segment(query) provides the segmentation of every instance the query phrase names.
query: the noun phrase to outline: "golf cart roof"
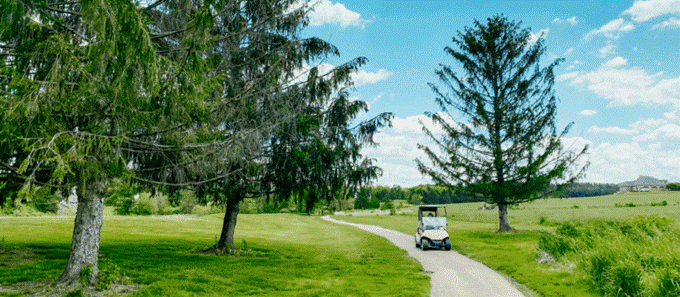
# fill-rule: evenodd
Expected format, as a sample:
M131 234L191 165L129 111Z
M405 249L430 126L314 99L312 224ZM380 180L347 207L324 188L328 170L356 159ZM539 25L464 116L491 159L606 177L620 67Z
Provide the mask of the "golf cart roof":
M438 209L439 208L446 208L446 206L444 205L419 205L418 208L423 211L434 211Z

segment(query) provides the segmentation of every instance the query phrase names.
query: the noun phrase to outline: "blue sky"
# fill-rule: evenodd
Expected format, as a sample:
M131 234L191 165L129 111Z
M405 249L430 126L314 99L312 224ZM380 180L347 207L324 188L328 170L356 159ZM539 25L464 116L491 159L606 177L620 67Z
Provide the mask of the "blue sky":
M617 183L636 179L640 174L680 182L680 0L608 1L395 1L319 0L310 16L310 25L303 34L320 37L339 47L342 56L321 61L328 68L362 55L370 61L355 75L356 87L350 94L357 99L369 102L371 109L364 119L386 111L395 113L393 127L385 129L375 137L381 147L363 150L365 155L377 159L385 174L374 183L381 185L408 187L431 182L417 171L414 159L428 160L416 147L418 143L427 145L432 144L422 131L418 120L425 120L424 111L439 112L427 82L438 83L434 72L440 64L455 65L450 57L444 54L443 47L452 45L451 38L475 20L485 21L489 17L502 14L513 20L520 21L536 35L544 34L547 51L545 61L561 58L566 59L556 70L557 80L554 88L559 101L557 115L558 126L562 128L571 122L576 123L564 141L567 146L577 148L586 144L590 146L588 158L591 164L583 181Z

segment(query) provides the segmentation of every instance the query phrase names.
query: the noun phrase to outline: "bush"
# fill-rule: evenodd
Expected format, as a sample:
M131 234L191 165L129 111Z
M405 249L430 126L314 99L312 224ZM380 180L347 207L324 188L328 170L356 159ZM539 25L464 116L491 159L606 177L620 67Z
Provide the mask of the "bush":
M145 192L140 194L136 200L135 205L135 214L142 215L149 215L158 213L158 207L156 201L152 199L150 193Z
M202 205L197 205L193 208L192 213L200 216L205 215L218 214L222 214L226 211L225 210L224 206L218 206L210 204L204 206Z
M126 197L117 199L115 213L122 215L136 214L139 215L164 215L171 214L175 211L170 204L167 196L161 194L151 197L151 193L144 192L132 197Z
M386 200L388 201L384 202L380 208L380 210L390 210L394 209L394 206L391 200Z
M112 180L107 189L107 196L104 202L106 206L118 206L118 200L132 199L139 191L134 187L127 181L117 178Z
M125 198L120 198L116 200L115 208L114 212L119 215L128 215L132 213L135 206L135 201L134 197L123 197Z
M53 194L51 189L47 187L42 187L36 191L31 200L34 207L39 211L45 213L55 213L59 210L58 204L61 199L58 195Z
M670 183L666 185L666 188L671 191L680 191L680 184L676 183Z
M136 214L143 215L164 215L172 213L172 208L170 204L166 195L158 194L152 197L149 193L144 192L140 194L138 199L136 201L136 207L135 205Z
M184 214L190 214L197 203L197 199L194 192L190 190L180 190L179 199L179 213Z
M167 195L159 194L157 194L153 197L152 197L155 201L157 208L157 212L153 214L162 215L167 215L172 214L174 209L172 207L169 201L169 199Z
M666 206L668 205L667 201L663 200L665 201L663 201L660 203L652 203L649 205L654 206Z
M104 259L99 261L99 271L98 280L96 284L96 290L105 290L109 288L114 283L121 280L124 276L121 269L118 266L107 259Z

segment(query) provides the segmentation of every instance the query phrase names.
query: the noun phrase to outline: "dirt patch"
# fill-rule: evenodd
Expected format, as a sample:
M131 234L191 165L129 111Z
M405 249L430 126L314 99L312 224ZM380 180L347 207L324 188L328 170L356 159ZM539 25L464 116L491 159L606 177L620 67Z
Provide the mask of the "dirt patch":
M111 284L106 290L97 290L93 288L84 287L80 288L76 287L59 286L47 281L29 281L8 285L0 285L0 293L17 293L32 296L46 297L59 296L64 296L69 293L80 290L84 296L125 296L136 292L140 289L140 285L126 283L124 282Z

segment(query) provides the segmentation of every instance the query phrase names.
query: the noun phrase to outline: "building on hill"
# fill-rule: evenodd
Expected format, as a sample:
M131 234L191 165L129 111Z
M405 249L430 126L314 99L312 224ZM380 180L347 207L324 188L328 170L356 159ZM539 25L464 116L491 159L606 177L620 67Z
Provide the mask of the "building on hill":
M640 176L637 180L625 182L618 184L620 192L636 192L659 191L667 191L666 186L669 182L666 180L660 180L652 177L646 176Z

